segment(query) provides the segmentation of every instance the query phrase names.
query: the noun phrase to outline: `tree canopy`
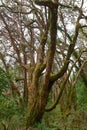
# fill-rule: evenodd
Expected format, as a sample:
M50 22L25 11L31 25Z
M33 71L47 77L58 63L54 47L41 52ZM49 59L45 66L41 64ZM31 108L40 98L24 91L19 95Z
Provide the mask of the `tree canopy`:
M0 92L4 88L8 88L9 94L13 100L16 96L17 100L14 102L23 107L24 112L26 108L28 112L26 119L26 130L30 127L36 124L41 122L45 113L45 112L49 112L53 110L60 104L61 111L66 115L69 115L72 109L77 110L77 106L76 99L78 92L76 88L80 81L83 86L87 87L87 76L86 72L87 68L87 24L87 9L86 4L87 4L86 0L61 0L63 1L57 0L8 0L1 0L0 5L0 62L1 66L0 73ZM8 91L4 95L8 97Z

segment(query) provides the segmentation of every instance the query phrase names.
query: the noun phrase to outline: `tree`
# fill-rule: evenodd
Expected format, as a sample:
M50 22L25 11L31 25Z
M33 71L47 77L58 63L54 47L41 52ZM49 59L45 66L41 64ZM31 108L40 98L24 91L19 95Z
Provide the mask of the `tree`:
M27 127L31 126L37 122L40 122L42 118L45 111L49 111L55 108L59 101L61 97L66 84L69 78L70 74L69 75L70 71L68 74L61 85L60 92L56 101L52 106L53 107L46 108L47 103L50 92L56 81L63 77L64 75L68 70L69 64L72 64L71 59L70 59L74 51L79 33L80 29L83 28L87 27L86 25L81 25L80 20L82 19L86 19L86 17L82 9L83 9L84 1L80 2L78 7L75 2L71 0L70 2L64 1L66 2L42 0L42 1L37 0L33 2L32 0L28 2L29 1L16 1L16 0L11 2L10 1L8 6L6 3L2 3L1 7L0 18L0 23L2 23L2 26L0 30L1 39L2 43L1 46L4 49L0 52L0 56L6 71L9 76L9 71L11 67L15 68L15 63L20 68L21 72L19 78L17 77L18 73L17 73L13 79L10 77L10 81L11 85L16 91L19 95L20 97L21 92L18 86L18 82L21 81L21 82L23 86L23 97L25 104L25 106L27 106L29 110L29 114L27 120ZM70 32L68 20L70 20L71 25L74 26L74 30L71 34L70 36L69 32ZM74 16L74 20L72 22L72 16ZM7 63L8 59L12 61ZM15 80L18 81L16 84ZM67 14L68 11L68 16ZM56 67L57 69L54 68Z

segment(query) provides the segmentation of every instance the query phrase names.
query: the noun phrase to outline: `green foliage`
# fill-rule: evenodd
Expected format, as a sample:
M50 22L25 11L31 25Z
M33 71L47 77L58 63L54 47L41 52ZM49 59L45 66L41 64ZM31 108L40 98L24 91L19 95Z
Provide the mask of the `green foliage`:
M52 127L52 128L48 126L47 126L45 122L40 123L42 124L37 124L36 126L36 130L58 130L58 128L56 127Z
M7 76L5 72L1 67L0 70L0 94L6 90L6 89L10 87L9 81Z
M75 97L75 101L77 104L77 110L71 110L70 115L68 116L61 112L60 107L61 106L57 106L54 110L50 112L45 114L43 119L41 123L35 125L36 130L59 130L73 130L77 129L82 130L86 130L87 126L87 111L87 89L84 85L83 81L80 79L79 79L76 86ZM15 100L10 94L10 97L3 93L10 88L10 86L9 82L8 77L5 72L1 67L0 70L0 103L0 129L3 130L4 130L4 126L10 130L20 130L21 128L25 128L26 122L27 117L29 110L24 110L22 106L20 105L19 101L19 97L15 97ZM10 71L10 75L14 72ZM51 102L47 103L51 105ZM14 75L13 79L15 77ZM16 129L15 127L16 125Z
M83 79L79 79L77 83L76 89L77 97L77 102L80 108L82 107L83 110L83 106L86 111L87 109L87 89L82 80Z
M17 97L13 98L13 96L11 94L11 89L9 81L9 75L1 68L0 69L0 129L3 130L6 128L9 128L9 130L16 130L15 127L15 125L18 130L22 127L24 126L26 121L24 120L26 119L25 116L25 111L23 109L22 105L20 104L20 100L19 98L21 97ZM10 94L8 94L8 91L10 91ZM12 73L12 71L9 72L11 73L10 76Z
M8 125L6 126L10 129L8 130L16 130L15 127L15 125L18 130L19 128L24 126L25 124L25 120L24 116L25 114L21 105L17 103L19 101L18 96L16 99L16 96L14 100L14 98L8 98L5 96L1 95L0 98L0 128L2 128L2 130L3 130L3 124Z
M17 64L14 68L10 67L9 66L8 73L8 78L12 80L13 80L17 79L15 78L20 79L20 77L22 70Z
M44 130L44 128L49 130L53 129L52 130L56 129L54 130L58 129L56 130L60 129L58 130L85 130L87 127L87 108L85 112L85 106L81 107L83 106L79 107L77 105L77 109L75 110L73 109L71 110L69 115L67 117L66 114L62 113L60 109L60 108L59 104L53 111L46 113L45 114L43 119L42 124L41 124L37 127L41 127L42 125L42 130Z

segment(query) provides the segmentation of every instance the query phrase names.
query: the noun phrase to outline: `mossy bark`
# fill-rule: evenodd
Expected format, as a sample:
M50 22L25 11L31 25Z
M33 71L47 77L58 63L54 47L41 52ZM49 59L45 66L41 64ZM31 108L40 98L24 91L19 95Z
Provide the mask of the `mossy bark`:
M50 77L52 69L53 62L56 48L56 44L57 28L57 10L58 6L55 6L51 1L51 6L53 7L49 7L50 13L50 31L49 29L50 33L50 42L48 46L48 51L46 61L46 63L44 64L41 62L37 62L36 66L35 67L34 71L32 75L32 80L30 84L29 85L29 94L28 98L29 97L28 101L29 107L29 115L27 119L27 129L30 126L32 126L37 123L40 122L41 122L43 115L45 111L45 107L47 103L48 98L52 85L50 83ZM41 87L39 81L42 71L43 71L45 67L46 69L46 71L44 77L44 81Z

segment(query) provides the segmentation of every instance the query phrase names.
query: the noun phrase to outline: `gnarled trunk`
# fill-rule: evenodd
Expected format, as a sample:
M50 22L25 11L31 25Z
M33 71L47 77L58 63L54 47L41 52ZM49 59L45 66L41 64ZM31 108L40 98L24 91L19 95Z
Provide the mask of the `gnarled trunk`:
M53 62L56 48L56 43L57 27L57 13L58 5L55 4L51 2L47 3L40 2L36 4L39 4L37 5L44 6L44 4L49 7L50 13L50 42L48 46L48 50L47 54L46 63L44 64L42 60L38 61L35 67L34 71L32 75L32 79L30 84L29 85L29 97L28 95L29 99L28 101L29 107L29 115L27 121L27 129L30 125L31 126L38 122L41 122L43 115L45 111L45 107L47 103L47 100L52 86L52 84L50 88L50 74L51 76ZM40 87L40 81L39 83L41 75L44 69L46 69L46 71L44 77L44 81Z

